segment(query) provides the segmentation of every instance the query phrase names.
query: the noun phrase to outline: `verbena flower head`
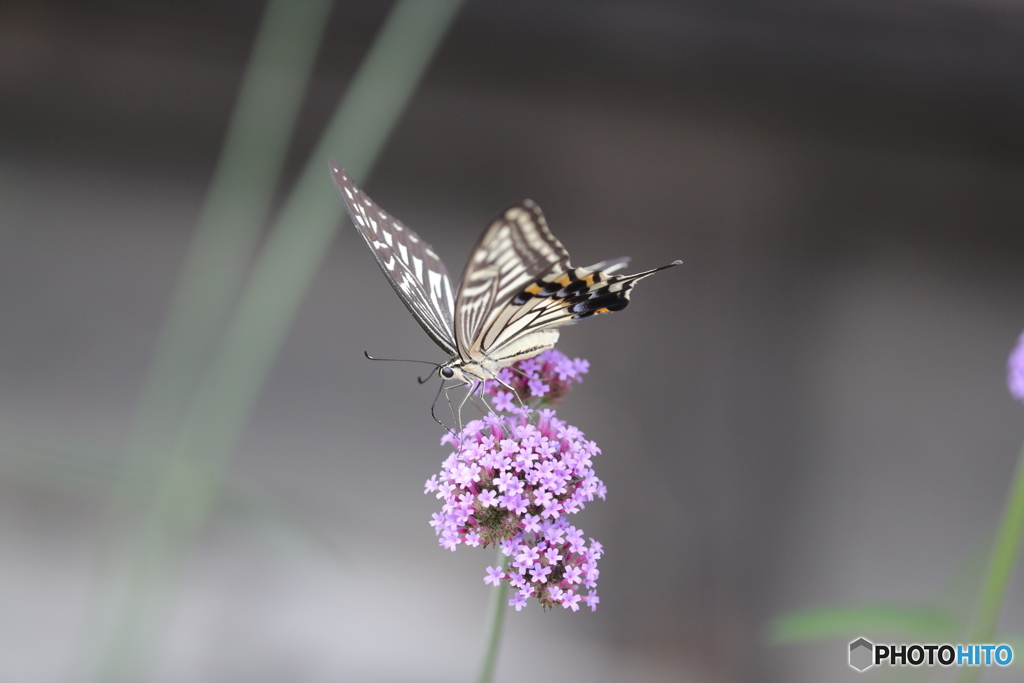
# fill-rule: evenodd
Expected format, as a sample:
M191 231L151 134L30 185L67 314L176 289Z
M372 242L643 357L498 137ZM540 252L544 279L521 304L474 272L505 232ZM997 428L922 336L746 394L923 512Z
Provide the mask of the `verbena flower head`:
M556 418L553 410L512 409L512 414L501 417L491 414L467 424L458 435L447 434L441 442L453 444L455 451L444 461L442 472L427 480L425 493L433 493L444 502L440 513L434 513L432 523L441 546L454 551L459 545L480 546L500 545L505 555L513 558L507 571L489 570L487 581L496 583L505 578L519 591L509 604L521 608L532 594L546 607L558 604L577 610L581 600L594 608L597 602L596 592L583 597L582 590L596 587L596 562L601 553L599 543L584 544L582 532L568 524L565 517L584 508L587 502L606 496L606 487L592 470L592 459L601 452L595 443L586 439L580 430Z
M1022 334L1018 341L1016 346L1009 357L1007 365L1007 380L1008 388L1011 394L1015 399L1024 403L1024 334Z
M535 407L558 405L571 389L573 382L582 382L582 376L589 371L589 362L581 358L570 359L563 353L555 349L550 349L534 357L518 361L511 366L503 369L497 375L501 382L489 379L484 385L483 391L493 397L495 410L506 412L520 405L515 396L502 383L515 390L522 401Z

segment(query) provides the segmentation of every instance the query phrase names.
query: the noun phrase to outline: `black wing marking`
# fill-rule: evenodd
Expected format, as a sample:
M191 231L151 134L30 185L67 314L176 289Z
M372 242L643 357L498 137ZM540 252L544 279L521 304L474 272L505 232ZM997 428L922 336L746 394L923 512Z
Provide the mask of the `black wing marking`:
M502 358L502 348L533 332L566 324L598 314L622 310L628 305L631 291L637 282L659 271L683 263L679 260L664 266L632 275L611 274L625 265L625 258L594 264L605 269L578 268L540 278L526 287L501 308L481 333L478 343L482 354L493 359Z
M512 297L537 278L569 269L569 256L563 245L553 236L539 207L529 199L509 208L491 224L483 234L472 252L455 301L455 331L459 354L463 360L469 361L480 357L480 332L489 326Z
M446 267L431 247L414 232L380 208L354 183L332 157L329 161L333 179L355 226L371 249L382 271L411 314L436 344L452 357L458 353L454 328L454 301L450 279Z

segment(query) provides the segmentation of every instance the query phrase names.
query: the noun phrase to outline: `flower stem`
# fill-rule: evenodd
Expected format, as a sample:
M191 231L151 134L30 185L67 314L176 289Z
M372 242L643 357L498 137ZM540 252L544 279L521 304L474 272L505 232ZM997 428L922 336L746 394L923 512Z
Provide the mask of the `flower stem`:
M994 637L998 619L1008 584L1011 578L1024 526L1024 447L1022 447L1009 496L992 552L981 595L971 643L991 643ZM959 680L965 683L978 680L982 667L965 667Z
M478 683L492 683L503 626L503 618L506 610L507 580L501 580L496 588L489 610L489 624L488 635L479 674L477 679ZM502 568L505 559L503 554L499 548L497 568Z

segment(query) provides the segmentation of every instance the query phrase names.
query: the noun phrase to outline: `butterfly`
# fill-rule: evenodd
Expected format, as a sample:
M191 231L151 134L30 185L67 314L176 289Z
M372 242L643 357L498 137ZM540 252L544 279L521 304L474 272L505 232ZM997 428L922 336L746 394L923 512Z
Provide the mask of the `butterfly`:
M354 224L370 248L386 278L425 333L450 357L437 367L440 378L457 382L447 388L470 386L466 399L486 380L494 380L516 393L497 377L499 371L517 361L527 359L553 347L559 338L559 327L598 314L621 310L627 306L632 288L639 281L659 271L683 263L678 260L661 267L631 275L618 274L630 260L626 257L603 261L585 268L572 268L567 250L549 229L541 209L529 199L508 208L489 225L474 247L458 290L453 293L451 279L442 260L422 238L373 202L331 157L329 163L332 176Z

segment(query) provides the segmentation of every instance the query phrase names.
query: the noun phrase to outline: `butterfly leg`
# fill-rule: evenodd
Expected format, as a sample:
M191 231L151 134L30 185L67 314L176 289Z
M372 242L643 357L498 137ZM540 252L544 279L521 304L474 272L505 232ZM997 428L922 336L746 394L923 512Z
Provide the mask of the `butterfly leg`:
M527 408L524 402L515 389L502 380L496 375L492 378L506 389L510 391L517 401L520 407L525 412ZM517 373L521 376L526 377L524 373L512 366L508 366L512 371ZM531 413L528 418L531 424L536 424L533 414Z
M495 375L493 379L510 392L515 398L519 404L520 408L521 408L525 411L527 409L524 402L515 389Z
M444 395L452 413L453 418L456 422L457 430L461 431L462 427L461 418L461 409L472 392L476 387L472 387L459 405L457 416L456 410L452 403L449 392L453 389L471 385L473 383L463 380L458 383L453 384L443 388Z
M456 420L460 430L462 429L462 420L461 416L463 408L467 402L477 391L482 386L482 382L472 380L465 383L465 384L471 386L459 404L456 419Z
M437 418L435 412L436 403L445 387L445 382L442 381L431 407L431 416L435 421L452 435L456 435L455 431L446 425Z
M500 421L503 431L507 436L511 437L512 434L509 428L494 409L491 406L487 401L483 393L484 392L478 392L473 398L479 400L478 408L481 408L482 412L486 413L488 412Z

